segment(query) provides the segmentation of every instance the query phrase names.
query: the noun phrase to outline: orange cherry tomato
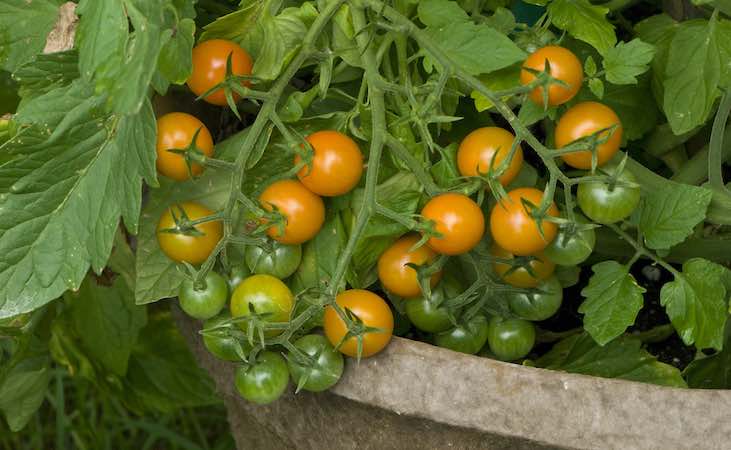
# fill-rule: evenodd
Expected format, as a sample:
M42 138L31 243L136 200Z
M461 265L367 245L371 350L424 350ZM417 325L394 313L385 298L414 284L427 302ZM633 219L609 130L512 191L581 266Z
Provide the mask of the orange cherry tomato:
M507 130L497 127L483 127L473 131L462 140L457 153L457 161L460 174L464 176L476 176L487 173L493 163L498 167L508 156L512 147L515 136ZM523 161L523 151L519 145L508 167L498 179L503 186L511 182L521 169Z
M200 204L192 202L185 202L172 205L162 214L157 227L157 238L161 249L168 257L177 262L187 262L194 265L202 263L207 259L222 237L223 231L222 223L218 221L204 222L193 227L202 235L189 235L165 231L176 229L175 216L179 221L184 214L192 221L214 214L214 212Z
M272 226L267 231L269 236L278 241L285 244L300 244L313 238L320 231L325 219L325 211L324 204L321 198L307 189L303 184L295 180L281 180L270 185L261 193L259 200L263 208L269 211L273 211L274 207L285 216L286 222L284 233L280 234L279 226Z
M196 147L206 155L210 157L213 153L214 148L212 136L206 126L198 119L190 114L179 112L172 112L164 115L157 119L157 141L156 145L157 157L156 165L159 173L177 181L184 181L190 178L187 165L183 155L168 151L170 149L185 149L189 147L197 131L200 130L196 139ZM203 167L198 164L191 164L191 172L195 176L203 172Z
M494 241L500 246L512 254L524 256L534 254L544 249L556 237L558 226L554 223L543 219L542 224L543 236L541 236L537 223L523 204L522 199L526 200L538 207L541 201L543 192L534 188L520 188L510 191L502 201L493 207L490 218L490 228ZM559 212L553 201L548 210L549 215L557 217Z
M566 83L567 87L554 83L550 84L548 88L548 106L555 106L565 103L572 99L579 91L583 82L583 69L580 61L572 51L559 46L547 46L537 50L528 57L523 64L523 68L532 69L541 72L546 70L546 61L549 65L550 76ZM544 102L543 95L543 87L537 87L530 92L529 96L532 101L542 106ZM521 70L520 80L522 85L526 85L536 80L536 75L526 70Z
M252 74L253 62L248 52L232 41L217 39L213 39L199 43L193 48L192 55L193 67L192 72L187 82L188 86L195 95L200 96L225 80L227 61L230 54L232 75L246 76ZM204 98L206 102L224 107L227 103L223 89L219 89ZM234 100L238 101L241 97L233 91Z
M313 133L306 138L314 151L312 164L304 167L297 174L300 181L310 190L318 195L331 197L345 194L354 188L360 180L363 170L363 156L356 142L345 134L331 130L324 130ZM299 163L302 158L296 154L295 165Z
M379 296L369 291L359 289L345 290L336 297L336 302L341 308L350 310L367 327L380 328L381 332L369 332L362 335L362 348L361 357L369 357L379 352L386 347L390 340L392 335L394 321L392 312L386 302ZM347 333L347 326L331 305L325 309L324 318L324 331L327 338L334 346L338 345ZM345 340L339 348L339 351L348 356L357 357L357 337L352 336Z
M453 193L445 193L432 198L422 209L421 214L424 218L434 221L436 231L441 233L442 237L433 237L429 239L428 244L437 253L448 255L456 255L466 253L477 245L483 236L485 228L485 220L481 209L475 202L465 195Z
M524 267L517 268L511 272L512 266L509 264L497 262L493 262L493 268L496 273L504 281L512 286L524 288L531 288L536 287L541 281L550 277L553 273L555 269L555 264L545 257L542 251L533 255L536 259L530 260L529 265L534 274L532 274ZM495 244L491 248L491 254L497 258L506 259L515 259L514 255Z
M432 249L424 245L410 252L411 247L419 241L419 236L411 234L399 239L380 256L378 262L378 275L382 285L387 291L404 298L410 298L420 296L422 292L417 277L417 271L405 264L411 263L418 265L427 265L435 260L436 254ZM431 276L430 283L433 288L441 278L442 270Z
M559 120L555 129L555 143L557 148L561 148L580 138L589 136L599 131L616 125L616 127L605 143L597 146L597 165L601 166L608 162L617 152L621 144L623 130L621 122L616 113L606 105L596 102L581 102L569 108ZM587 150L561 155L563 160L572 167L586 170L591 169L591 152ZM606 131L599 136L606 137L610 131Z

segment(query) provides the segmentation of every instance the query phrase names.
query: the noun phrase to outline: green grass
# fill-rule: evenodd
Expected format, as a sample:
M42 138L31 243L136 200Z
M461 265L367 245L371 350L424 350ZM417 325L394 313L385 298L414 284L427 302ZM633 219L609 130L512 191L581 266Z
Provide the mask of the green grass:
M0 450L33 450L44 449L67 450L175 450L234 450L235 445L230 433L223 404L198 408L184 408L170 414L153 413L138 415L127 410L118 399L102 394L91 384L77 377L73 378L63 370L57 369L51 382L42 407L26 427L21 432L11 433L4 421L0 419Z

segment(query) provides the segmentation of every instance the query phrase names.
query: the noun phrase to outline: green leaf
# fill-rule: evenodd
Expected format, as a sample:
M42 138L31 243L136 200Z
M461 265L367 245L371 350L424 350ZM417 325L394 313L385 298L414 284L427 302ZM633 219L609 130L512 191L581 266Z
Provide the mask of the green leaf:
M183 338L172 321L169 312L165 311L150 317L148 325L143 329L129 361L128 374L123 380L125 391L124 401L136 410L149 410L169 413L187 407L193 407L221 403L214 391L213 383L204 370L199 368L192 356Z
M510 89L520 85L520 65L515 64L503 69L498 70L491 73L480 76L480 79L485 86L493 91L497 91ZM481 112L493 107L493 103L478 91L472 91L470 95L475 102L475 107L477 111ZM508 99L505 96L503 100Z
M593 5L587 0L555 0L546 7L550 20L556 27L569 33L576 38L590 44L602 54L614 46L616 42L616 37L613 25L605 18L609 10L601 6Z
M726 88L731 87L731 21L724 19L719 20L717 29L718 37L717 41L718 45L721 68L721 76L719 82L720 86ZM728 8L731 8L731 1L726 0Z
M505 35L491 28L487 25L478 25L468 22L466 23L454 23L439 27L429 27L425 30L437 41L454 62L472 75L478 75L492 72L509 66L526 58L527 54ZM425 60L425 65L428 69L432 66L430 60Z
M684 374L689 387L693 388L714 389L731 389L731 326L727 323L725 331L725 341L723 350L714 355L692 361L685 369Z
M594 59L590 54L586 59L584 65L584 70L587 76L589 77L593 77L596 75L597 71L597 67L596 63Z
M117 277L111 286L99 285L92 276L87 278L77 293L67 293L66 298L71 304L71 315L77 332L89 356L100 363L107 370L122 377L127 373L128 362L132 349L136 342L140 329L146 324L146 308L135 305L133 292L122 277Z
M158 59L158 68L160 72L167 80L176 84L184 84L189 77L192 71L192 51L196 26L194 21L190 19L182 19L174 31L170 29L172 36L161 49Z
M620 42L614 47L607 50L604 55L603 65L607 81L617 85L626 84L636 84L638 75L644 73L649 69L649 65L653 58L655 51L654 47L636 38L629 42Z
M661 190L651 190L645 193L641 209L639 226L643 233L646 245L652 249L668 249L684 241L692 232L695 227L705 219L707 209L712 199L712 191L706 188L675 183L667 183L666 187Z
M533 124L545 118L550 110L546 110L542 105L539 105L532 101L526 99L521 106L518 116L522 124L528 126Z
M122 118L101 114L101 98L93 97L91 87L78 80L70 85L49 92L23 104L16 117L18 124L30 126L22 137L10 142L6 150L17 157L0 167L0 190L3 194L0 204L4 212L0 220L0 317L8 317L32 310L58 297L68 289L77 289L89 268L100 273L108 259L120 215L132 233L136 232L141 201L141 183L143 176L152 183L155 179L154 157L155 119L150 105L147 101L139 114Z
M458 184L460 175L457 168L456 156L458 147L458 143L453 143L441 149L442 158L431 167L431 173L437 185L443 188L448 188Z
M404 226L382 216L376 214L369 222L361 238L358 242L351 263L351 273L358 277L357 287L362 288L367 287L363 276L373 269L380 255L400 236L408 231ZM422 188L416 177L410 173L400 172L376 187L376 198L379 204L399 213L410 215L416 212L422 193ZM353 193L353 210L357 212L363 200L364 190L360 188Z
M206 40L216 38L221 38L233 40L250 52L254 60L253 75L266 80L271 80L276 78L297 52L309 27L318 15L316 8L309 2L304 2L301 6L285 8L279 15L273 15L264 2L254 2L243 9L225 16L206 26L200 40Z
M569 337L559 342L546 354L536 361L537 367L609 378L615 378L678 387L687 387L679 371L672 366L657 361L652 355L641 348L641 341L635 338L624 336L614 340L603 346L598 345L589 334L584 333Z
M666 14L661 14L650 17L636 24L635 29L637 34L640 39L653 45L655 49L655 55L651 63L652 73L651 77L653 94L658 104L662 105L664 97L664 89L663 84L665 77L665 71L670 45L675 34L678 28L678 24Z
M33 58L30 62L19 67L13 74L14 81L20 82L19 95L26 101L60 87L66 86L79 77L78 64L78 54L75 49L70 51L39 55Z
M485 23L500 32L507 35L514 31L516 27L516 21L515 17L511 11L501 6L495 10L493 14L485 19Z
M605 86L600 78L591 78L588 83L589 88L594 95L599 99L603 99Z
M662 287L660 295L661 302L678 334L686 345L694 344L698 349L713 348L720 350L723 346L723 333L727 318L727 292L724 284L725 268L715 263L699 258L695 258L684 262L682 273L676 276L674 281L667 283Z
M12 368L0 382L0 410L4 414L10 430L14 432L20 431L33 416L41 405L46 393L51 374L49 359L46 355L27 357Z
M579 306L579 312L584 314L584 328L599 345L604 345L623 333L627 327L633 324L637 315L643 304L643 294L646 290L638 285L635 279L629 272L629 268L614 261L605 261L592 266L594 274L590 279L589 284L580 293L587 299Z
M465 11L461 8L457 2L445 0L425 0L419 2L417 11L419 19L423 24L429 27L442 27L454 23L460 22L464 23L469 21L469 17Z
M24 63L28 62L33 56L41 52L45 45L47 36L53 27L58 17L58 9L64 0L36 0L30 5L28 0L3 0L0 4L0 68L11 72Z
M317 236L305 244L303 251L303 261L298 269L292 276L292 287L296 293L308 288L322 287L329 283L337 267L339 257L345 247L348 237L340 213L334 213L329 215Z
M665 73L663 109L674 134L680 134L689 131L702 124L707 120L717 96L721 72L719 53L717 42L717 21L693 20L681 24L670 45Z

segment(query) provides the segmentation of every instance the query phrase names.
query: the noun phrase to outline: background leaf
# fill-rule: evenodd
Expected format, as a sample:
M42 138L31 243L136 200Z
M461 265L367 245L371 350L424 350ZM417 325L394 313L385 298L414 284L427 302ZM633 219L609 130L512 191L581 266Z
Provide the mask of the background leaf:
M168 80L176 84L184 84L189 77L192 71L192 51L196 26L194 21L190 19L183 19L179 23L174 31L170 29L171 37L162 48L158 58L158 68L161 74Z
M136 232L141 199L141 183L143 176L150 181L155 181L154 158L155 121L151 106L146 101L140 115L121 117L104 115L100 109L103 98L95 97L90 86L78 80L70 85L58 88L22 104L15 119L23 126L28 126L21 138L10 142L6 151L18 156L0 167L0 191L3 195L0 205L5 213L0 220L0 282L4 289L0 293L0 317L8 317L32 310L58 297L67 289L77 289L90 266L98 273L103 269L109 256L119 217L123 216L129 229Z
M676 387L687 387L679 371L674 367L657 361L652 355L641 348L641 340L625 336L616 339L604 346L597 345L590 335L583 333L565 339L559 342L546 354L536 361L537 366L550 369L596 376L607 378L616 378Z
M643 233L646 245L653 249L667 249L684 241L692 232L695 226L705 219L707 209L712 199L712 192L706 188L674 183L669 183L661 190L650 190L645 193L640 212L640 228Z
M721 72L715 21L695 20L682 23L672 40L669 49L667 63L665 70L663 108L674 133L679 134L689 131L706 121L718 93L718 86Z
M613 25L606 19L606 15L609 10L601 6L593 5L587 0L555 0L548 5L547 10L551 22L558 28L566 31L576 38L590 44L602 54L616 44L616 38Z
M645 72L649 69L649 63L652 61L655 51L653 46L644 42L639 39L634 39L629 42L620 42L614 47L607 50L604 55L603 64L607 81L618 85L625 84L637 84L637 76Z
M27 0L3 0L0 4L0 68L11 72L43 50L46 42L46 37L53 27L57 19L59 7L65 0L34 0L31 6Z
M104 366L107 370L123 377L127 371L128 360L140 330L146 324L146 308L135 305L133 291L127 284L123 277L117 277L111 286L99 285L91 276L87 278L77 293L67 293L67 300L71 303L73 322L82 342L90 357Z
M11 431L20 431L33 416L41 405L45 396L51 373L48 355L40 354L25 358L7 372L5 377L0 380L0 410L4 414Z
M589 283L580 293L587 299L579 306L579 312L584 314L584 328L599 345L604 345L624 332L626 328L634 323L638 312L643 306L643 294L646 290L638 285L635 279L629 272L629 268L614 261L605 261L592 266L594 274L590 279Z
M686 345L694 344L698 349L713 348L720 350L723 346L723 332L727 319L727 294L723 279L726 269L718 264L699 258L693 258L684 263L682 274L676 277L674 281L667 283L662 287L660 295L661 303L665 307L673 325Z
M692 361L685 369L684 374L689 387L693 388L712 389L731 389L731 327L728 323L726 326L724 349L714 355Z

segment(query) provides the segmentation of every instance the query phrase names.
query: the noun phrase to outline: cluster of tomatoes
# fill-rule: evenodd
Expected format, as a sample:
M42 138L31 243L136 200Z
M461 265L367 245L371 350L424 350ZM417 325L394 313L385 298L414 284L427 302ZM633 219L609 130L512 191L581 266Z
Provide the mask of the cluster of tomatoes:
M522 187L509 190L489 211L493 272L506 283L521 289L506 295L514 318L489 317L481 311L449 304L464 291L456 277L430 269L440 255L454 256L469 252L483 240L487 221L481 206L468 196L450 191L430 198L421 209L422 235L410 232L396 240L380 257L377 265L379 281L387 294L405 299L405 313L414 327L433 335L434 344L473 355L489 347L489 354L506 362L526 357L535 344L534 321L544 320L556 313L562 302L562 286L553 274L556 265L578 265L593 252L595 233L579 213L571 224L558 220L560 213L554 202L541 209L543 190ZM296 179L279 180L266 187L257 199L263 211L281 218L277 223L261 218L271 243L267 248L247 246L244 260L235 265L227 278L212 270L200 286L189 280L182 284L179 295L181 308L192 317L204 320L208 330L233 322L248 337L261 330L266 337L277 337L292 317L296 301L284 281L298 269L302 256L301 245L317 235L326 219L324 198L347 194L360 183L364 162L358 143L345 134L332 130L321 130L306 137L307 150L293 157L293 167L301 166ZM337 309L327 305L324 314L324 335L309 334L292 343L308 360L265 350L237 370L236 384L243 398L265 404L281 396L291 376L300 388L318 392L336 384L343 370L343 355L365 358L381 351L390 342L395 318L383 297L367 290L349 289L336 296ZM582 170L592 169L592 161L610 176L610 183L600 179L578 185L578 206L594 223L613 223L629 216L640 199L631 174L608 164L621 145L621 122L611 108L596 102L582 102L567 109L556 125L555 142L559 149L589 135L599 137L593 148L560 155L569 166ZM158 241L163 252L175 261L198 265L205 261L220 241L223 231L220 220L200 220L215 214L201 204L186 202L170 206L163 214L158 225ZM473 131L462 140L457 153L458 170L463 177L491 177L508 187L523 166L523 151L512 133L499 127L484 127ZM214 151L211 134L197 118L183 113L170 113L158 119L157 166L160 174L181 181L201 173L203 168L189 157L191 150L210 157ZM574 98L584 80L581 65L575 55L563 47L550 46L538 50L525 61L520 82L537 86L527 96L536 103L557 106ZM227 68L235 76L249 76L253 61L239 45L221 39L200 43L193 51L193 72L188 84L192 91L213 104L226 105L226 97L219 87L226 79ZM249 341L226 334L209 333L202 338L209 351L222 359L240 361L251 349ZM552 83L535 85L536 78L549 73ZM424 295L422 284L430 284L430 295Z

